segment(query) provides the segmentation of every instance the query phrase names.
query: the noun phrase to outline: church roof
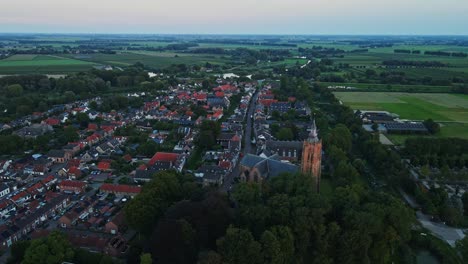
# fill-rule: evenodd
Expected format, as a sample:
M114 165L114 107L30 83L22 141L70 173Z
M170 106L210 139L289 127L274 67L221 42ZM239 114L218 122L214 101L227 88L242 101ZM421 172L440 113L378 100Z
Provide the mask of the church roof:
M280 174L285 173L295 173L299 171L299 167L295 165L288 163L282 162L277 159L278 158L277 154L267 158L249 154L247 154L241 161L241 165L252 168L257 168L261 174L265 177L274 177Z

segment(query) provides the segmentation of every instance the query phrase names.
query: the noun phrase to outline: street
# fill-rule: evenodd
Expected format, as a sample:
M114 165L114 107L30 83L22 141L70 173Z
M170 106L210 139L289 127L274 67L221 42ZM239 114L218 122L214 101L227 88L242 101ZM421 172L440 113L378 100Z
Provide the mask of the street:
M256 91L252 97L246 116L246 120L245 133L243 138L244 142L242 151L243 157L247 154L252 154L252 146L251 142L252 136L252 120L251 116L253 115L258 95L258 91ZM239 167L237 163L231 173L227 175L227 176L224 180L221 190L226 192L231 189L234 180L239 174Z

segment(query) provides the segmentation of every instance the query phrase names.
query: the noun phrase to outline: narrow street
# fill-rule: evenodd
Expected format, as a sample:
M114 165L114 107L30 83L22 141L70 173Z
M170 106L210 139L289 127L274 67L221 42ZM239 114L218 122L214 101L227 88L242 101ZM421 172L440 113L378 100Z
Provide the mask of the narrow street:
M253 150L251 142L252 136L253 121L251 117L253 115L258 95L258 91L256 91L252 97L246 116L246 120L245 131L243 139L243 147L241 152L243 157L247 154L251 154ZM231 189L234 180L239 174L239 167L237 163L236 165L231 173L227 175L227 176L224 180L221 190L225 192ZM239 161L243 158L239 158Z

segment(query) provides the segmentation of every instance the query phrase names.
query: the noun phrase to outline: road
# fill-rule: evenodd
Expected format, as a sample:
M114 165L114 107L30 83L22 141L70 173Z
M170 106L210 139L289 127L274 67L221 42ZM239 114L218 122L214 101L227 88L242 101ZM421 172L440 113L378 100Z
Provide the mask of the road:
M445 241L453 247L455 246L456 241L464 238L465 236L463 230L461 229L448 226L442 223L437 223L432 221L430 215L425 214L419 210L420 206L411 196L407 194L402 190L400 189L400 193L406 201L413 209L417 210L416 215L417 219L423 227L429 230L436 236Z
M242 151L243 156L252 153L253 148L251 143L252 135L252 120L251 116L253 115L255 108L256 103L258 96L257 90L252 97L246 116L246 124L245 131L243 139L244 139L244 143ZM227 191L231 189L234 180L239 174L239 167L237 163L236 165L230 174L228 174L224 180L223 185L221 188L222 191Z

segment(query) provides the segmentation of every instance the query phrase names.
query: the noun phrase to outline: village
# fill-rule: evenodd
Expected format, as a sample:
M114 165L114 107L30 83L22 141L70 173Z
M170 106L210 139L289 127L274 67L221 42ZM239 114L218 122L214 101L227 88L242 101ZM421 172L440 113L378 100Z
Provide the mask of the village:
M143 93L125 95L129 97L144 97L144 104L139 108L126 109L126 111L98 112L89 108L91 102L101 104L100 97L57 106L44 113L36 113L2 125L2 129L13 129L15 134L23 138L34 139L45 134L54 134L54 130L66 126L76 126L77 140L56 149L52 149L45 153L27 153L24 157L0 160L0 177L2 181L0 193L0 228L2 248L7 248L17 241L28 237L33 238L57 228L63 229L77 247L84 247L113 256L124 254L128 248L126 243L135 234L126 228L122 208L125 202L141 192L141 185L150 180L157 171L173 169L180 172L194 148L193 140L197 132L195 126L205 120L219 121L227 111L231 103L229 98L240 93L240 85L224 83L219 85L211 91L195 91L194 87L182 85L169 90L163 95L151 99ZM243 131L242 122L254 88L251 84L242 84L243 95L233 114L223 122L223 133L218 140L226 149L220 153L222 157L212 171L205 164L198 170L206 173L196 174L204 184L221 183L225 174L229 173L237 163L240 152L240 142ZM115 135L117 130L132 126L139 131L149 132L147 140L162 146L171 133L176 133L180 139L170 151L159 151L150 156L141 155L131 156L128 150L137 149L139 145L127 143L127 137ZM189 102L207 112L206 116L200 116L194 121L190 107L185 107ZM151 123L173 123L171 131L153 129ZM77 115L85 115L89 121L86 128L81 129L76 120ZM122 161L130 170L121 171L117 160Z
M23 139L34 139L46 135L54 135L58 129L73 127L75 141L42 153L29 151L20 157L3 158L0 162L0 177L2 181L0 193L0 245L5 250L18 240L41 237L56 229L61 229L75 246L116 257L124 255L128 249L127 243L136 233L126 226L122 209L127 201L141 192L142 186L159 171L170 170L192 174L200 184L217 186L226 191L230 190L234 181L251 181L245 174L246 167L252 159L269 160L268 166L275 166L274 171L265 170L255 181L284 172L296 172L301 159L302 143L310 129L311 122L297 122L293 137L279 140L274 136L282 122L274 118L293 113L297 118L310 116L310 110L307 105L292 98L282 102L276 99L272 92L271 84L262 85L256 82L239 83L218 79L218 86L208 90L200 89L201 84L180 84L154 96L143 93L124 94L128 98L142 98L144 103L139 107L130 107L119 111L101 112L94 110L104 100L99 97L63 105L58 105L46 112L33 114L0 126L2 130L10 129ZM215 121L220 123L221 130L212 148L200 150L196 141L202 122ZM138 143L130 139L136 135L147 137ZM154 153L148 152L145 143L157 149ZM196 160L195 165L187 164Z

